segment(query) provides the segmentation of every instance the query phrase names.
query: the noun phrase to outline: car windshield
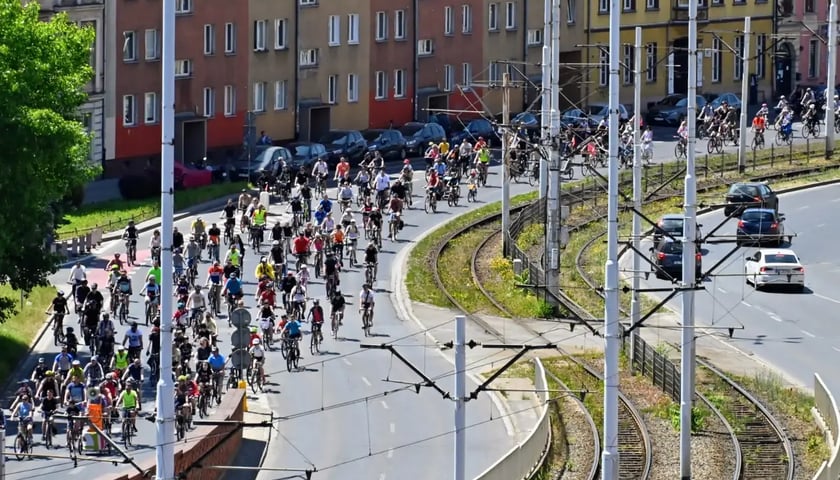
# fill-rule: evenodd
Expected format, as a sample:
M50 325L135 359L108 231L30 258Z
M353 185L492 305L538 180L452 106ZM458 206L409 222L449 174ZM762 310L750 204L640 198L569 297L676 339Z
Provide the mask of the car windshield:
M488 129L487 125L485 122L477 121L475 122L470 122L466 130L470 132L485 131Z
M607 108L602 105L591 105L587 107L586 111L586 115L592 116L593 115L599 115L603 114L601 113Z
M683 227L683 219L664 219L660 221L660 226L663 230L671 232L672 231L682 231Z
M795 255L782 253L778 253L773 255L769 255L765 257L765 263L776 263L797 264L799 263Z
M320 139L319 143L326 144L342 144L347 143L348 134L344 132L328 132Z
M772 212L756 211L752 211L746 210L742 215L741 220L749 222L775 222L775 216Z
M659 102L659 104L664 105L677 105L683 99L682 97L674 96L669 96L671 97L666 97Z
M408 126L404 126L399 129L399 131L404 134L403 135L407 137L412 136L418 132L422 130L423 126L421 125L410 125Z
M730 187L729 193L733 195L743 195L747 196L752 197L758 196L758 189L754 186L739 184L735 184Z
M662 245L661 252L668 254L682 254L682 243L676 242L667 242Z
M294 151L294 157L308 157L312 154L313 150L312 146L306 145L296 145Z

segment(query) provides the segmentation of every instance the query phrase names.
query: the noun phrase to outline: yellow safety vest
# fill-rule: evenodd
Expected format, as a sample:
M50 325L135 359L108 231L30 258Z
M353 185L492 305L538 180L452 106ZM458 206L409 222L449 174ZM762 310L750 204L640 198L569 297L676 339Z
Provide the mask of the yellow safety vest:
M115 368L122 370L127 368L129 363L128 354L127 352L124 352L122 357L118 351L115 355L114 360Z
M229 254L229 258L230 260L233 265L238 267L240 263L240 255L238 251L239 250L235 251L230 251Z
M254 213L254 223L256 226L260 226L265 224L266 216L266 212L263 210L259 210Z

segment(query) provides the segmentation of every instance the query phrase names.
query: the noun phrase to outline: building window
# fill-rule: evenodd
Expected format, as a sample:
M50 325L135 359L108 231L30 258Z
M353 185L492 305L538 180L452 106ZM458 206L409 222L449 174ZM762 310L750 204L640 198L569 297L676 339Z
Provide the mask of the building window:
M467 34L472 33L472 22L473 24L471 5L462 5L462 33Z
M254 51L261 52L266 51L266 40L267 20L258 20L254 22Z
M418 56L424 56L433 54L433 39L422 39L418 41L418 47L417 51Z
M646 80L649 82L656 82L657 78L658 58L657 43L650 43L646 45Z
M756 39L756 74L758 78L765 78L766 61L766 35L762 34L759 34Z
M299 0L299 4L302 5L317 5L317 0Z
M527 43L532 46L537 45L542 45L543 41L543 29L529 29L527 33Z
M214 89L206 86L203 90L203 115L206 117L213 117L215 113L215 94Z
M448 6L444 8L444 35L452 35L454 32L454 13L452 7Z
M634 11L635 9L635 0L623 0L623 10L626 11Z
M722 64L721 41L719 38L715 37L712 40L712 82L720 82L722 75Z
M225 23L225 54L231 54L235 53L236 47L236 36L235 25L232 23Z
M215 30L213 24L204 24L204 55L213 55L215 52Z
M815 11L815 4L814 0L805 0L804 3L804 9L805 13L814 13Z
M152 92L144 94L144 124L152 124L158 121L157 115L157 111L158 107L156 94Z
M337 101L337 97L338 77L335 75L328 76L327 95L327 104L335 104Z
M602 48L599 51L599 86L607 86L609 81L609 57L607 51Z
M452 65L444 65L444 79L443 90L447 92L452 91L454 84L454 70Z
M188 77L193 73L192 68L191 61L188 59L179 59L175 61L175 77Z
M623 45L623 61L624 65L622 69L623 84L628 85L633 83L634 73L635 67L634 62L635 58L633 45Z
M328 17L328 46L336 46L340 45L340 17L337 15L332 15Z
M609 12L609 6L610 0L599 0L599 5L598 9L600 13L604 13Z
M347 75L347 101L350 103L357 102L359 98L358 97L359 92L358 85L358 76L352 73Z
M136 119L135 97L132 95L123 95L123 126L134 126Z
M488 29L491 31L498 31L498 3L490 3L488 6Z
M224 88L224 116L234 116L236 112L236 96L234 87L231 85L226 85Z
M287 39L287 35L288 19L275 19L275 34L274 38L275 42L274 46L275 50L282 50L288 48Z
M176 0L176 13L181 14L187 14L192 12L192 0Z
M147 29L144 33L145 60L155 60L159 59L158 33L156 29Z
M394 35L395 40L404 40L406 37L406 15L404 10L396 10L394 16L395 16Z
M499 82L499 66L497 62L493 61L489 63L488 72L489 82L492 84Z
M307 49L300 52L299 61L300 66L305 67L317 66L319 62L319 49Z
M567 23L571 24L575 23L576 13L576 4L575 0L567 0Z
M659 0L646 0L646 8L649 10L658 10L659 8Z
M739 81L742 77L743 73L744 41L744 35L739 35L735 37L734 48L737 53L736 55L733 55L733 65L734 79Z
M134 31L126 31L122 33L124 38L123 53L123 60L126 62L132 62L137 60L137 54L136 35Z
M284 110L287 108L287 104L286 100L287 96L287 83L286 80L275 81L274 88L274 110Z
M265 112L265 82L255 82L253 90L253 112Z
M723 0L712 0L711 3L713 5L718 6L723 5Z
M375 32L375 37L376 41L383 41L387 39L387 35L388 29L386 12L382 11L377 11L375 17L375 24L376 28Z
M505 27L508 31L516 28L516 5L512 2L507 2L505 6L505 11L506 15L505 18Z
M817 77L819 73L819 39L811 39L809 42L809 53L808 76L811 78Z
M471 64L467 63L462 63L462 84L465 89L469 89L471 85L472 77L472 73Z
M348 44L359 44L359 29L360 19L359 14L348 14Z
M387 96L387 82L386 73L383 71L377 71L375 74L375 99L385 99Z
M401 98L405 97L406 93L406 85L405 70L399 69L394 71L394 98Z

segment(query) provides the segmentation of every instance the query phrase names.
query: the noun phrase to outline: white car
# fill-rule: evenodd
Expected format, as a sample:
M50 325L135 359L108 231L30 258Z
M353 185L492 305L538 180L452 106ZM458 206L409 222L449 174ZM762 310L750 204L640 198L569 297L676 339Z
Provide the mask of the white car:
M763 287L773 285L788 286L800 291L804 290L805 278L805 270L798 257L794 251L789 249L759 249L745 259L745 274L746 282L753 285L756 290Z

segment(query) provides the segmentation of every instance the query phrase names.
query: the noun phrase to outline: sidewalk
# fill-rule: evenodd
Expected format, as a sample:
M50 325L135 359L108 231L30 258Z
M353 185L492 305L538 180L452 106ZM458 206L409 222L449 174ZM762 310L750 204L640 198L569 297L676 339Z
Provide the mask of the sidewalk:
M259 473L259 469L263 464L268 453L271 439L272 427L253 426L255 427L243 427L242 438L238 451L229 466L246 467L250 469L223 470L219 480L255 480ZM273 420L265 395L253 396L246 393L248 410L243 415L243 422L253 424Z

